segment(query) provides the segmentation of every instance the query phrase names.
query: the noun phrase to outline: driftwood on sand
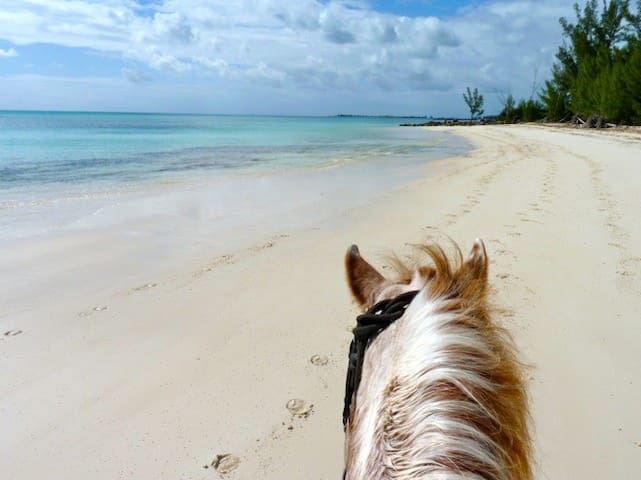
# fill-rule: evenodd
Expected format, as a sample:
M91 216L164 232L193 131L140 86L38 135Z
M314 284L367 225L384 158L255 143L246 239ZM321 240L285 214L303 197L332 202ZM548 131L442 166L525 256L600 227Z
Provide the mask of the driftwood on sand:
M598 114L592 114L585 122L578 114L573 116L571 123L578 126L582 128L613 128L617 125L608 122L605 118Z

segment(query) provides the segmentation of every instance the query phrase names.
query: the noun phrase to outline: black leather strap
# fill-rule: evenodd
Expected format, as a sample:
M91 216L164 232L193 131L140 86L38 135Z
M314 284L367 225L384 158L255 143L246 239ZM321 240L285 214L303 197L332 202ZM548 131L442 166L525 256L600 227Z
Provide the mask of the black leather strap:
M362 374L362 369L365 352L370 342L382 331L395 321L402 317L406 309L419 291L410 291L402 294L392 299L379 302L373 306L365 313L357 317L357 325L353 330L354 337L350 345L343 414L343 425L345 430L349 418L351 406L355 401Z

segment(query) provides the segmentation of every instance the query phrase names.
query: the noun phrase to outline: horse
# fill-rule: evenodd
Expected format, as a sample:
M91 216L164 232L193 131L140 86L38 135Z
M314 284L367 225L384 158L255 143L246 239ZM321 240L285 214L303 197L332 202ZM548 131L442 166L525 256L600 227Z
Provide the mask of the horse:
M496 321L488 299L488 259L484 243L477 238L467 258L454 243L455 255L449 255L438 245L416 245L424 260L408 266L394 256L392 264L396 279L387 279L361 256L357 245L352 245L345 257L347 280L353 298L365 314L359 316L351 347L344 411L345 451L344 480L528 480L532 479L530 423L524 364L518 359L517 350L509 332Z

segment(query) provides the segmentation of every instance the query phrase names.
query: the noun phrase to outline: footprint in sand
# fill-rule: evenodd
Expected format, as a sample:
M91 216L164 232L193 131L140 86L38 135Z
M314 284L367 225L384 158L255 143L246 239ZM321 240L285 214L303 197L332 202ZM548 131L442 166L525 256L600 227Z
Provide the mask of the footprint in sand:
M259 252L259 251L271 248L275 246L275 242L273 241L269 241L261 245L253 247L250 250L254 252Z
M635 268L641 271L641 257L628 257L630 258L623 259L621 262L622 265L626 265L631 267L631 268L635 269Z
M93 309L85 311L79 313L79 316L84 317L86 317L96 312L106 311L109 308L106 306L97 306L93 308Z
M229 254L225 254L215 259L211 264L210 264L201 268L200 270L194 273L194 276L198 276L214 271L217 267L234 263L234 255Z
M11 337L16 336L23 333L23 331L21 330L9 330L5 332L4 332L3 336L7 337Z
M134 292L147 290L153 288L157 286L157 283L149 283L136 287L132 288L130 291Z
M327 365L328 361L329 360L327 356L321 355L315 354L317 355L313 355L310 359L310 363L313 365L318 366L323 366Z
M219 474L224 475L228 474L232 472L238 468L240 464L240 460L238 457L231 454L218 454L215 459L211 463L211 467L215 468ZM205 465L204 469L205 468L209 468L209 465Z
M306 418L312 414L313 410L313 404L305 400L299 399L292 399L287 402L286 407L289 412L295 417L300 418Z

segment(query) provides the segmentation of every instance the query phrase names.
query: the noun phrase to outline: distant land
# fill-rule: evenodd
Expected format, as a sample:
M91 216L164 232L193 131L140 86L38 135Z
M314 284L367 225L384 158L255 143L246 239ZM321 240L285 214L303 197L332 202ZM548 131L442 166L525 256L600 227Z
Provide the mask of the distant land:
M422 116L418 115L370 115L348 114L338 114L333 117L344 118L391 118L414 119L426 119L429 118L425 115Z

